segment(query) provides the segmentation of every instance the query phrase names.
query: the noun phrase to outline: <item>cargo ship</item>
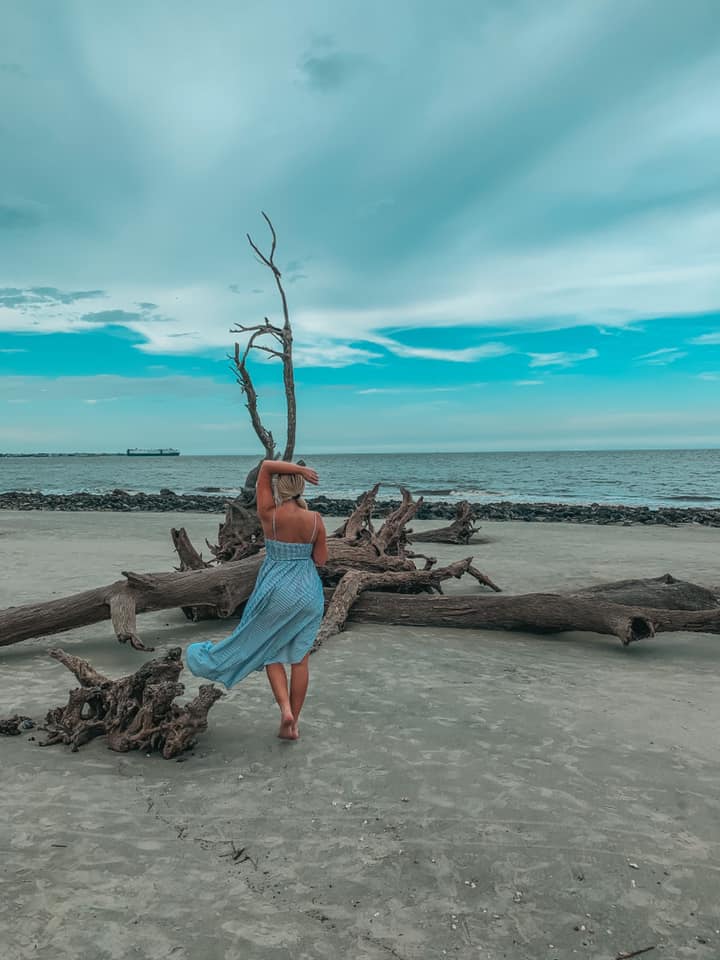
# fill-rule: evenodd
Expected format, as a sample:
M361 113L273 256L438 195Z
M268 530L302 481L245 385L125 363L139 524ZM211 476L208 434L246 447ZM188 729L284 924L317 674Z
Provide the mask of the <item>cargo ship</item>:
M138 448L128 448L126 451L127 456L180 456L180 451L173 448L142 449Z

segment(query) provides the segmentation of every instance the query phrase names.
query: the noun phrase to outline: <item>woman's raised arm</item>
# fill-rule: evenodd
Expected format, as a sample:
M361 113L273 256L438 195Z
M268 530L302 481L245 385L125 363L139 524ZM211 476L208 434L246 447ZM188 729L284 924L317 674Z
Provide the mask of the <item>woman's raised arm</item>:
M269 516L274 508L275 504L271 480L273 474L301 474L306 481L312 484L317 484L319 480L317 472L308 467L285 461L278 461L264 460L259 471L256 487L257 510L260 517Z

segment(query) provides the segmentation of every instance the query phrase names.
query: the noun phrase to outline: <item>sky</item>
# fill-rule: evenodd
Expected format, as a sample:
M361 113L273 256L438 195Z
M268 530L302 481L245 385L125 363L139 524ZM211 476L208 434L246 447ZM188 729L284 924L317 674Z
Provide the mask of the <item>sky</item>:
M0 17L0 451L116 451L131 446L174 446L189 454L260 452L227 359L234 325L279 318L279 302L270 276L247 247L246 232L267 250L263 209L273 218L295 336L299 452L716 447L720 445L720 22L716 0L567 0L382 0L145 1L4 0ZM265 422L283 442L283 396L278 363L260 355L253 369Z

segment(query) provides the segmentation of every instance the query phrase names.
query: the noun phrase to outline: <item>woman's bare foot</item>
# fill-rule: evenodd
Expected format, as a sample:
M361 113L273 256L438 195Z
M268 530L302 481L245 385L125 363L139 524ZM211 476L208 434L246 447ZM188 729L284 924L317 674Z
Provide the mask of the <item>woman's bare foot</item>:
M281 722L278 734L278 738L290 740L297 739L293 732L296 728L294 717L292 713L288 710L281 713Z
M297 721L293 723L292 732L292 739L296 740L300 738L299 730Z

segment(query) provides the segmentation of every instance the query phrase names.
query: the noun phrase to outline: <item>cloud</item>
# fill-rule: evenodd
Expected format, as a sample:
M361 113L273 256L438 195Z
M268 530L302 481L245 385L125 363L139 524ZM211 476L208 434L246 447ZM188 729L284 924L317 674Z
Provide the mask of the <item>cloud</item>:
M40 301L44 302L65 304L66 305L90 299L102 298L106 295L105 291L96 289L90 290L84 290L64 291L54 287L49 286L47 287L37 286L30 288L29 293Z
M75 400L90 404L131 399L163 400L196 398L201 399L216 397L220 402L238 393L238 387L231 380L219 381L203 376L177 375L153 377L131 377L104 374L92 376L66 376L54 377L32 376L0 376L0 398L8 399L21 395L31 395L38 401L54 404L71 400Z
M79 331L83 324L73 302L26 300L28 285L45 279L63 290L110 286L102 307L131 314L150 301L173 320L160 324L143 317L132 324L146 354L187 354L226 349L233 319L255 316L266 276L238 243L238 234L256 224L258 198L272 197L282 259L312 253L312 270L290 289L297 346L312 363L323 360L317 343L337 347L332 364L368 363L367 353L347 354L347 346L413 327L493 328L491 336L503 341L512 333L595 325L607 333L646 319L708 313L720 306L720 196L716 188L720 119L715 103L720 74L714 4L704 0L686 18L659 13L647 31L647 2L485 4L479 17L471 0L458 0L453 18L432 4L409 30L405 5L385 4L379 16L310 0L287 8L279 31L264 6L223 3L223 17L213 19L197 4L184 4L173 19L149 3L136 14L124 4L108 19L97 4L69 4L45 23L8 13L2 29L9 50L40 49L24 82L1 82L4 159L12 175L12 196L0 193L10 223L37 219L39 201L46 217L39 229L14 229L3 253L3 281L21 291L0 313L0 331ZM480 62L493 83L468 83ZM187 36L203 38L193 49L192 70L187 57ZM426 350L443 350L440 335L425 339ZM330 36L311 40L318 22ZM134 50L129 74L123 51Z
M32 201L0 199L0 230L11 230L38 227L47 219L48 214L46 208L41 204Z
M358 363L366 364L381 358L381 354L369 350L331 342L325 342L309 345L295 344L293 351L293 356L296 367L320 367L339 368Z
M529 367L544 367L553 366L568 367L583 361L596 358L600 355L595 348L590 348L582 353L575 353L562 351L549 353L529 353L528 355L531 359Z
M14 354L25 353L30 352L25 348L0 348L0 354Z
M101 326L116 325L126 325L135 323L143 317L142 313L133 313L122 310L105 310L107 311L94 312L83 314L80 319L84 323Z
M720 372L712 372L708 371L706 372L702 372L696 375L698 379L709 381L715 381L720 380Z
M668 365L687 356L687 352L678 348L672 347L661 348L635 358L649 365Z
M688 343L695 345L720 345L720 331L717 331L697 336L689 340Z
M105 297L105 292L101 290L64 291L54 287L37 286L28 288L10 287L0 288L0 306L9 309L16 309L21 308L25 313L29 310L41 310L48 307L67 306L83 300ZM23 329L23 320L18 318L18 329Z
M545 382L541 380L518 380L513 382L515 386L525 387L536 386L542 385Z
M360 389L355 391L357 395L392 394L398 394L417 393L426 394L437 393L460 392L464 391L472 387L485 385L482 383L475 383L471 384L461 384L453 386L429 387L423 384L415 385L407 385L399 387L385 387Z
M324 52L317 50L311 50L304 55L299 64L299 69L310 87L323 93L329 93L339 90L368 68L370 62L368 57L353 53L336 51Z
M667 347L665 348L660 348L648 353L639 356L635 359L648 359L668 355L672 355L679 349L675 347Z
M422 347L414 347L403 344L386 337L376 337L373 341L385 347L398 357L423 359L459 363L475 362L481 359L499 357L513 352L511 348L501 343L488 343L473 347L452 349L446 348Z

